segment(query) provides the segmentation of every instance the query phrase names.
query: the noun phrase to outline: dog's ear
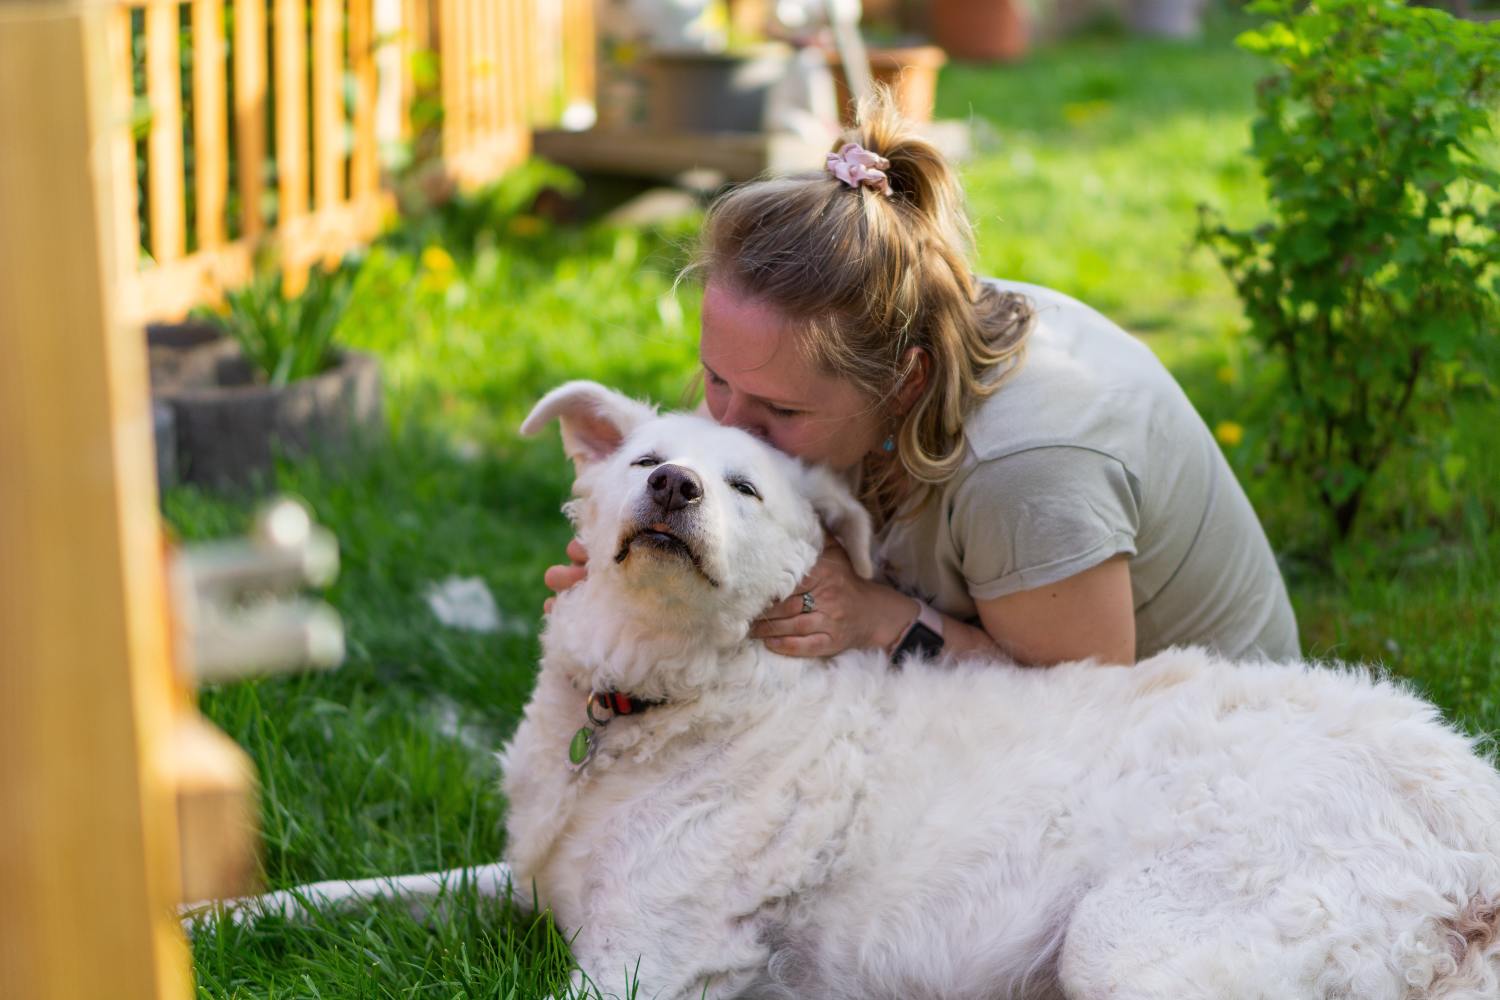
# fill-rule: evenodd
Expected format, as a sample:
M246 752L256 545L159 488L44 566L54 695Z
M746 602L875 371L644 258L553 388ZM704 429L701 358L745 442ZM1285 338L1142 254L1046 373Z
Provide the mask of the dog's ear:
M560 421L564 450L579 472L588 465L606 458L619 448L624 439L634 428L656 416L655 409L596 383L587 381L572 381L559 386L540 399L520 427L522 435L534 435L555 418Z
M853 495L847 485L832 473L820 467L806 467L803 489L825 527L840 543L845 550L856 573L861 579L869 579L874 575L873 556L873 530L870 515Z

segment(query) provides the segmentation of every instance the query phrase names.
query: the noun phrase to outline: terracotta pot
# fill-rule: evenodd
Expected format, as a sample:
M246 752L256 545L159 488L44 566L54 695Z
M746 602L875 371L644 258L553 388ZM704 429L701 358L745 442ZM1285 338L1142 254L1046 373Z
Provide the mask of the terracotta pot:
M955 59L991 61L1008 61L1018 59L1025 55L1029 44L1029 26L1023 0L931 0L930 17L934 39Z
M871 72L875 82L890 87L901 114L909 121L926 122L932 119L938 73L947 60L946 53L936 45L889 48L872 48L868 50ZM853 124L852 99L841 63L836 54L829 53L830 63L833 68L842 123L847 126Z

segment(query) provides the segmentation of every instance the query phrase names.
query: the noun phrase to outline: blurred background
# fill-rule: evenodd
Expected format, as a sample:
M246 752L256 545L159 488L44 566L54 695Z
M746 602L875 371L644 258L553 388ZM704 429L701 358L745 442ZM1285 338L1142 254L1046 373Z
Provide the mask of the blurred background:
M1285 4L1250 10L1226 0L776 0L111 0L108 48L124 269L119 305L149 353L158 477L165 520L184 542L244 533L264 496L295 494L339 537L343 570L327 597L344 619L348 659L337 673L206 684L201 709L250 753L260 776L264 880L272 887L493 862L504 846L494 753L514 726L533 682L545 566L561 560L570 532L559 510L572 478L555 440L520 441L515 429L535 398L563 379L592 378L670 405L693 405L700 289L676 282L708 199L729 185L769 173L819 168L855 96L878 80L959 167L978 234L977 272L1052 286L1090 303L1145 341L1182 382L1254 500L1291 587L1307 656L1377 662L1414 682L1474 733L1500 734L1500 457L1494 355L1497 284L1494 94L1464 75L1495 52L1497 0L1456 0L1430 9L1343 0L1334 14L1384 31L1341 51ZM199 927L192 940L200 997L542 996L566 981L566 945L552 929L496 901L470 898L424 926L397 907ZM1363 87L1397 119L1419 121L1411 93L1374 86L1414 24L1447 40L1408 89L1469 116L1434 143L1454 172L1379 157L1368 134L1338 134L1339 146L1306 146L1276 87ZM1306 328L1353 331L1327 353L1323 397L1288 387L1286 343L1255 307L1256 280L1286 267L1290 298L1326 259L1325 283L1386 282L1402 266L1437 291L1393 286L1383 324L1317 323L1316 303L1292 310ZM1388 177L1392 220L1458 204L1443 243L1385 230L1351 248L1308 233L1308 218L1345 216L1297 207L1298 196L1329 207L1361 177ZM1397 406L1366 402L1353 419L1379 456L1307 459L1294 437L1382 378L1413 385ZM1426 301L1448 300L1442 275L1462 276L1468 323L1415 334L1404 318ZM1289 194L1286 157L1327 169L1329 188ZM1356 367L1363 342L1370 356L1421 356L1426 367L1392 374ZM1448 347L1402 347L1429 334ZM1327 309L1360 309L1319 291Z

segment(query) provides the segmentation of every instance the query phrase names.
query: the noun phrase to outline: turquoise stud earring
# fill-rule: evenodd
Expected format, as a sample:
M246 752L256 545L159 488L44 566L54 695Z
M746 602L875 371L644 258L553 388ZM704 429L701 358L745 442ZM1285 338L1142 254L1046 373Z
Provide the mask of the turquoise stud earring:
M894 451L896 447L893 435L888 435L882 443L881 447L883 451L889 453Z

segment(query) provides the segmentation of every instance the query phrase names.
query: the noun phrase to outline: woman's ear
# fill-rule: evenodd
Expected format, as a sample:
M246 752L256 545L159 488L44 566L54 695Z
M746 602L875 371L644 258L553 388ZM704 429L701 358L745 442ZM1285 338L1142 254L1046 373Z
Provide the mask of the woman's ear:
M907 349L902 356L902 368L908 372L896 390L895 399L899 413L903 415L913 406L926 388L930 377L931 363L931 356L927 350L920 347L914 346Z
M564 451L575 464L575 473L581 474L586 467L612 455L632 429L657 416L654 408L593 382L573 381L558 387L539 400L520 427L522 435L535 435L554 418L560 421Z
M803 490L827 531L837 539L849 557L852 568L861 579L870 579L874 576L873 553L873 528L869 514L854 496L846 484L833 474L820 467L806 467L804 471Z

